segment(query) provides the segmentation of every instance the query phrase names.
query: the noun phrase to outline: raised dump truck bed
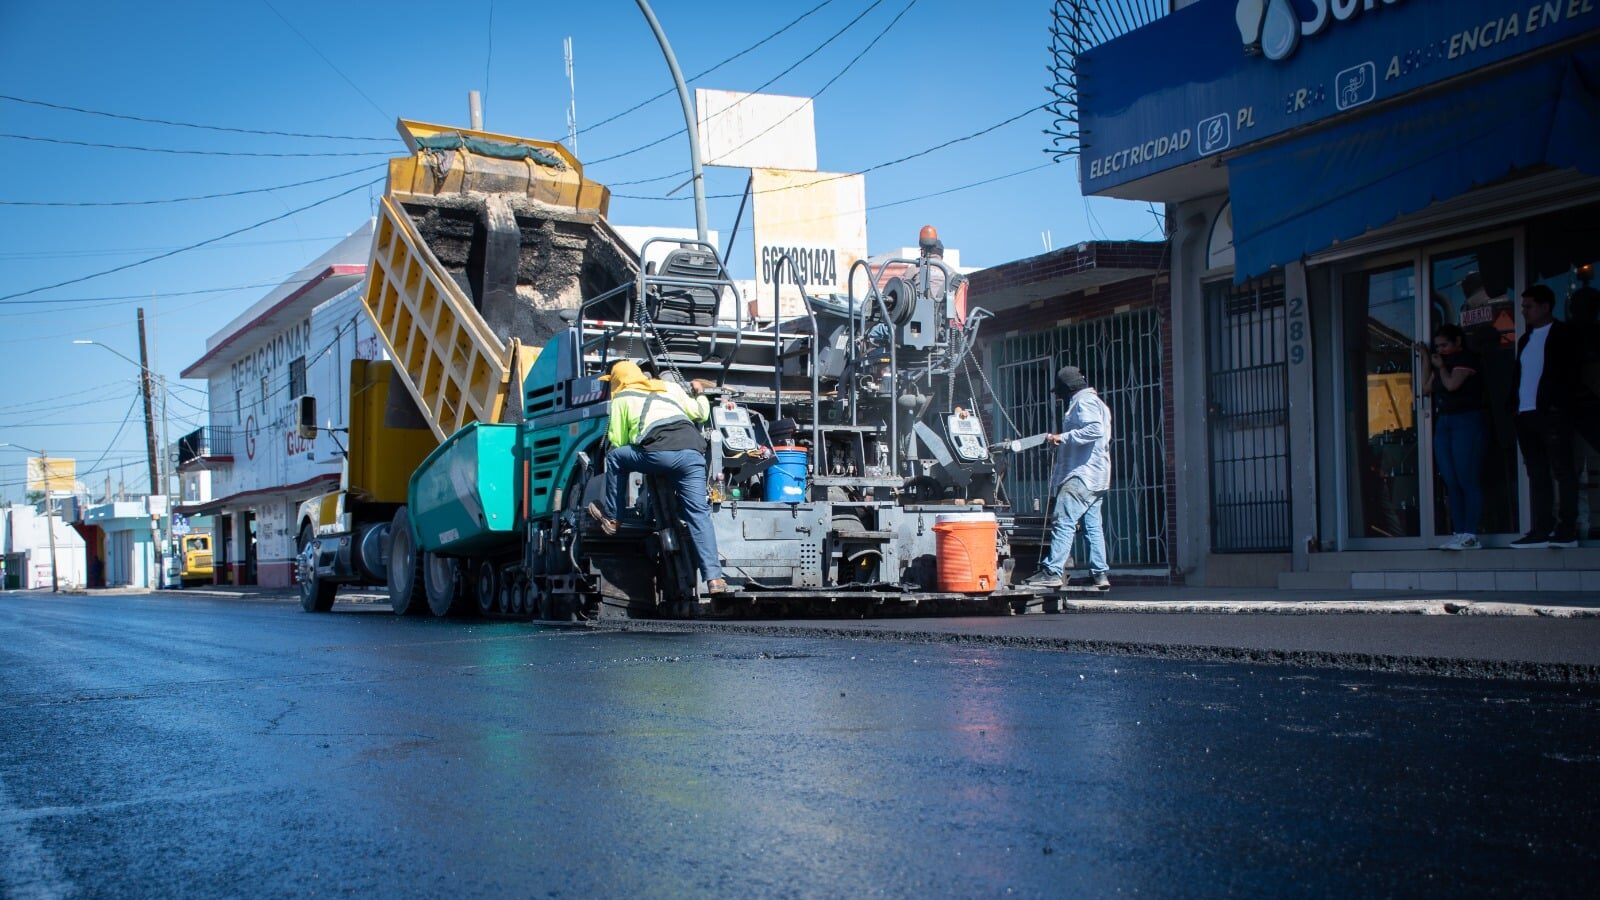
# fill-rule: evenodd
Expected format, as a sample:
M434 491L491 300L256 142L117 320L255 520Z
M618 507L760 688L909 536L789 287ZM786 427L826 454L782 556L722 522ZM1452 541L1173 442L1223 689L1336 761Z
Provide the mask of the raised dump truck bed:
M638 259L604 220L609 191L583 178L581 165L560 144L403 121L399 127L414 155L390 161L389 187L380 205L364 302L407 387L440 441L471 422L497 422L519 414L520 382L540 345L563 326L557 311L634 279Z

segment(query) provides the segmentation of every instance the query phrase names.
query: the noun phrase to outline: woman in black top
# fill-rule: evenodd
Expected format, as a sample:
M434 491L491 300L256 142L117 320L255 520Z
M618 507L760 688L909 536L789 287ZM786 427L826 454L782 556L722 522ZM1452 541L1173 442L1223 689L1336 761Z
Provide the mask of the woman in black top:
M1483 505L1481 474L1488 431L1485 398L1480 362L1476 354L1462 347L1464 335L1461 327L1446 323L1435 330L1431 348L1420 343L1416 347L1427 363L1422 390L1432 398L1434 415L1434 452L1437 468L1445 484L1454 537L1439 549L1455 551L1481 549L1477 536Z

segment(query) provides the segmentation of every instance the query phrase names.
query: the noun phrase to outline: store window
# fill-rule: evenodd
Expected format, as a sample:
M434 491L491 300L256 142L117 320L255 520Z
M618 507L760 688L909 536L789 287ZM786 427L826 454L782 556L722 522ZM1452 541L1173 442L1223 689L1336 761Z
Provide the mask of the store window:
M289 366L289 397L294 398L307 394L306 364L305 357L301 356L290 361Z
M1556 296L1556 318L1576 324L1584 332L1583 341L1586 353L1581 377L1590 394L1600 398L1600 279L1594 270L1600 262L1600 206L1589 206L1535 219L1527 229L1527 270L1529 282L1548 285ZM1580 493L1578 508L1579 536L1589 540L1600 539L1600 448L1582 436L1575 441L1574 454L1579 469ZM1586 427L1600 422L1600 400L1580 413L1580 434L1588 432L1592 437L1600 428Z
M1350 272L1343 277L1343 338L1347 403L1346 441L1349 537L1356 538L1417 537L1421 534L1419 476L1424 461L1420 458L1413 345L1418 339L1415 269L1408 263Z
M1430 291L1428 333L1443 324L1459 325L1465 333L1464 348L1476 361L1485 408L1482 424L1482 466L1475 478L1481 489L1482 513L1477 527L1456 520L1460 512L1449 509L1444 473L1435 465L1433 481L1434 534L1443 536L1466 531L1483 534L1520 534L1518 508L1518 460L1513 408L1517 386L1514 245L1508 238L1459 249L1430 254L1427 259ZM1436 412L1432 424L1435 430L1442 426Z

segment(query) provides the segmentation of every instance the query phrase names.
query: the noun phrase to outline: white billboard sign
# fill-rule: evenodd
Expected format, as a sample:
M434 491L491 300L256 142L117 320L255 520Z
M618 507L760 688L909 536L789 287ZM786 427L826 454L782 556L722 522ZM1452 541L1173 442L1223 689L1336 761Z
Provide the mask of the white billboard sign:
M863 175L760 168L752 170L752 212L756 283L752 315L764 319L773 317L775 284L780 301L775 314L785 317L804 315L804 307L794 280L797 273L811 295L845 292L850 267L867 253L865 183ZM794 263L794 269L783 261L785 256Z
M764 167L816 171L817 163L813 102L811 98L701 89L696 89L697 126L702 158L704 165L744 168Z

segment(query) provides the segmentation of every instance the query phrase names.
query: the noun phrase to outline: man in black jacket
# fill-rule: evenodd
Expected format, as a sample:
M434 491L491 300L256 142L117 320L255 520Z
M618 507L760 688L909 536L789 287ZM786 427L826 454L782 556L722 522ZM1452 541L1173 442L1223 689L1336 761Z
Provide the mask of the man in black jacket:
M1581 384L1582 346L1576 327L1553 318L1554 292L1546 285L1534 284L1521 293L1525 332L1518 342L1517 433L1529 480L1532 530L1510 545L1515 548L1576 547L1577 476L1573 456L1573 414L1585 391ZM1552 479L1556 490L1552 498Z

